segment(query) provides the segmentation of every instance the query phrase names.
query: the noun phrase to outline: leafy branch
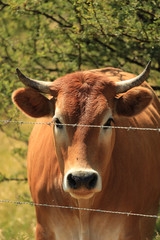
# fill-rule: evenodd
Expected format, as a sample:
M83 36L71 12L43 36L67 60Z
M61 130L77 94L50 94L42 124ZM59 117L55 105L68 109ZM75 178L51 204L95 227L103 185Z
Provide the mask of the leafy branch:
M73 27L72 26L72 25L68 23L69 24L65 24L60 21L54 17L44 12L37 10L24 8L25 11L28 12L32 13L36 15L40 15L44 16L49 19L50 19L60 25L60 27L69 28ZM60 18L64 20L63 16L62 18L61 16ZM68 22L66 21L65 21L66 23Z
M0 11L1 11L6 7L11 5L4 3L0 0L0 5L2 5L2 8L1 6Z

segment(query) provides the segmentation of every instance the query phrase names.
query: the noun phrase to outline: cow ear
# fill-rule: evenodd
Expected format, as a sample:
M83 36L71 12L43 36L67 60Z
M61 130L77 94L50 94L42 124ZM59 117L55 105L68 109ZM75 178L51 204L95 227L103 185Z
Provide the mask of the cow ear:
M37 118L52 114L54 111L54 104L53 100L50 100L43 95L37 91L31 88L20 88L13 92L12 97L12 99L15 104L20 110L29 116L35 118Z
M116 99L116 109L115 109L117 114L130 117L140 113L141 112L151 103L152 99L152 94L151 90L148 89L143 87L136 87L128 91Z

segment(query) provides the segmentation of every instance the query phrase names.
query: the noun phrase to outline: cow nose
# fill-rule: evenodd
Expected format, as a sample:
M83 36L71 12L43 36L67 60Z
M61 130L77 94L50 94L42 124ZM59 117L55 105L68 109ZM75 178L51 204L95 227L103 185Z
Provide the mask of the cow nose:
M88 189L88 190L93 189L94 189L97 183L98 177L96 173L84 172L86 173L72 173L68 174L67 178L68 184L71 189L78 189L82 187L84 187Z

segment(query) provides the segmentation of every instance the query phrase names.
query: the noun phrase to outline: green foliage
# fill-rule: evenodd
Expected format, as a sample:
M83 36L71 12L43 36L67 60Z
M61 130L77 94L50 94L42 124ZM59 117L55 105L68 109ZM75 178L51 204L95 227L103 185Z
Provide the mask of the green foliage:
M0 112L4 118L13 119L18 117L18 112L11 102L11 94L17 87L21 86L15 73L16 66L18 67L28 75L35 78L45 80L53 80L57 77L73 71L89 68L98 68L108 66L121 67L125 70L133 72L140 71L135 66L144 67L148 60L152 59L152 68L158 72L160 71L160 62L159 58L160 48L160 36L159 32L160 20L160 3L156 1L121 0L117 1L113 0L107 2L99 0L57 0L53 1L49 0L38 0L33 1L29 0L7 0L6 2L0 1L0 76L1 80L0 85ZM160 80L156 77L156 82L160 85Z
M0 14L1 32L0 36L1 48L1 72L3 81L12 81L12 86L9 86L9 90L13 90L16 77L14 73L17 66L24 70L29 74L42 79L52 80L59 75L83 68L102 67L106 65L125 67L126 63L134 63L140 66L144 66L148 60L152 59L153 63L152 67L158 71L160 67L159 58L160 38L159 34L160 14L160 4L155 1L137 1L133 0L127 1L112 1L107 2L98 0L73 0L63 1L61 0L51 1L8 0L7 5L1 10Z

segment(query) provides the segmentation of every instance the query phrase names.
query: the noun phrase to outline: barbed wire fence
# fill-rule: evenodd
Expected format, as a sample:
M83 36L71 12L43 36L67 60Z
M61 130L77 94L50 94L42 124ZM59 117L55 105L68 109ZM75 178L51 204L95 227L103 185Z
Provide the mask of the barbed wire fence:
M15 201L3 199L0 199L0 204L14 204L19 206L22 205L37 206L44 207L57 208L73 210L87 211L101 213L110 214L114 214L131 216L144 217L149 218L153 218L160 219L160 216L151 214L152 215L147 214L130 212L111 211L107 210L99 209L81 208L77 207L69 206L56 205L52 204L40 203L20 201ZM38 124L51 126L55 124L57 125L75 127L89 127L98 128L102 128L105 126L99 125L92 125L72 124L63 124L52 122L38 122L20 121L4 120L0 120L0 124L3 125L10 124L31 124L33 125ZM111 128L120 129L128 131L152 131L157 133L160 134L160 129L159 127L155 128L144 128L128 126L109 126L106 128ZM1 172L0 174L0 183L4 181L27 181L27 178L17 179L19 178L9 178L5 177Z
M50 126L56 124L54 125L62 126L79 127L83 127L100 128L104 128L104 126L102 125L92 125L76 124L78 123L73 124L69 124L50 122L36 122L22 121L18 121L4 120L0 120L0 123L5 125L9 123L26 124L31 124L46 125ZM153 131L160 132L160 128L156 127L158 128L146 128L127 126L107 126L107 128L111 128L127 130L127 131L131 130L148 131Z
M143 217L150 218L155 218L160 219L160 216L156 215L151 215L139 213L127 212L113 211L97 209L84 208L69 206L55 205L47 204L43 204L31 202L12 201L8 200L0 200L1 205L3 203L9 204L22 205L38 206L42 207L59 208L64 209L77 210L93 212L103 213L112 214L124 215L131 216Z

